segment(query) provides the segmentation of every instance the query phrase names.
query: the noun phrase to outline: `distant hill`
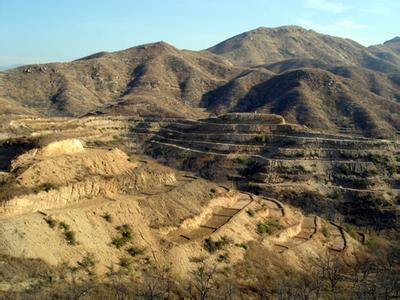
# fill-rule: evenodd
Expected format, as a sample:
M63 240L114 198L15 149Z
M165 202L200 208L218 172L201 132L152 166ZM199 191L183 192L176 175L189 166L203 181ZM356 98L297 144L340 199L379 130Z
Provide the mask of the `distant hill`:
M373 54L383 60L395 65L400 65L400 37L397 37L393 39L385 42L383 44L379 45L370 46L369 49Z
M327 64L339 64L360 66L382 72L396 72L400 70L400 64L382 59L376 55L367 48L351 40L322 34L296 26L285 26L276 28L267 28L263 27L240 34L224 41L208 49L211 52L225 57L235 64L250 67L263 64L271 64L279 61L298 58L319 60Z
M303 124L313 128L336 131L349 126L366 136L392 136L400 127L400 86L397 81L390 77L351 67L337 67L327 70L312 68L290 70L276 76L261 75L255 71L244 76L236 79L206 95L204 99L206 105L210 110L220 113L228 111L245 112L253 111L278 114L284 116L289 122Z
M95 110L112 108L119 113L131 113L179 115L196 115L194 108L198 107L199 102L203 94L217 87L239 73L242 69L233 67L225 63L224 59L207 52L196 52L179 50L163 42L139 46L118 52L97 54L69 63L57 63L25 66L0 73L0 98L15 101L16 107L21 106L45 115L79 115Z
M286 26L277 28L260 28L238 35L204 51L194 51L180 50L164 42L143 45L112 53L100 52L71 62L23 66L0 73L0 112L3 116L28 114L55 116L78 116L89 114L151 115L198 118L210 113L220 113L232 111L261 111L283 115L288 121L307 125L312 128L336 131L343 127L350 127L359 133L371 136L388 136L400 131L400 74L399 37L381 44L367 48L351 40L321 34L295 26Z

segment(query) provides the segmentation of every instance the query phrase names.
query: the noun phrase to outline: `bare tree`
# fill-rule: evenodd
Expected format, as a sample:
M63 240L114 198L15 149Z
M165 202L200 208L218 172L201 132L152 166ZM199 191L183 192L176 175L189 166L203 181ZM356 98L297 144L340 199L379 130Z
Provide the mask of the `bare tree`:
M206 299L210 292L215 287L216 283L215 281L217 273L217 269L216 265L210 267L206 262L202 262L200 266L195 270L190 273L192 279L191 283L197 292L201 300Z
M343 278L344 265L340 256L341 255L330 253L332 252L327 252L323 255L317 260L315 260L315 265L317 269L320 273L323 278L329 283L330 289L332 293L336 290L338 284L342 281L344 277Z
M85 296L86 295L97 286L93 279L86 280L81 278L82 279L77 279L75 272L71 272L71 280L69 288L67 292L67 295L68 299L74 300L78 300Z

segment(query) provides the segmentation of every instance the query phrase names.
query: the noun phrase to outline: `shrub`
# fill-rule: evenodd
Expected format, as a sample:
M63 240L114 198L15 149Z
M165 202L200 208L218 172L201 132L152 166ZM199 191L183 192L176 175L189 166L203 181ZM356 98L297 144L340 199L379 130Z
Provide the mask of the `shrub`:
M246 161L246 159L241 157L236 157L235 159L236 163L240 164L244 164Z
M227 253L222 253L224 254L220 254L217 259L218 262L223 262L228 263L229 261L229 254Z
M330 232L327 226L324 225L324 227L323 225L321 231L325 238L329 238L330 236Z
M127 224L123 224L125 225L117 226L116 228L119 234L120 235L114 238L113 237L112 244L115 246L119 249L120 248L127 244L132 238L132 231L131 227Z
M74 232L70 230L66 230L65 232L64 230L64 237L68 244L71 245L76 245L77 243L75 235L75 232Z
M258 173L265 172L265 164L261 163L257 161L249 161L246 166L241 172L241 175L246 177L248 176L252 176Z
M249 246L247 244L243 243L238 243L240 244L235 244L235 246L242 248L245 250L248 250L249 248Z
M126 268L126 269L130 267L132 263L132 260L129 258L124 256L119 259L119 263L118 263L121 268Z
M56 227L57 223L57 221L50 216L46 217L45 216L44 220L49 226L52 230L53 229Z
M48 183L49 182L45 183L42 183L44 184L40 185L39 189L47 192L53 189L55 189L58 187L54 184L52 183Z
M270 221L269 221L257 224L257 228L256 230L258 234L263 235L271 235L283 229L283 227L278 221L274 220Z
M258 143L262 143L264 141L263 136L256 136L254 139L254 141Z
M213 253L224 248L225 246L230 244L231 242L231 241L228 237L224 236L220 239L215 241L211 238L213 237L206 238L204 241L203 246L209 253Z
M132 230L130 226L131 225L125 224L124 225L118 226L116 228L121 235L123 237L131 239L132 237Z
M71 228L70 227L69 225L62 221L61 221L58 226L61 230L63 230L67 231Z
M254 217L255 213L252 209L251 209L250 208L246 210L246 212L250 217Z
M144 248L140 248L135 246L133 247L131 247L127 249L127 251L132 257L136 257L135 256L143 254L145 249Z
M110 223L112 222L112 217L110 213L106 212L101 216L104 220L105 220Z
M96 262L94 254L90 253L87 253L82 259L82 260L77 262L78 266L80 266L82 269L87 270L94 267L96 264Z

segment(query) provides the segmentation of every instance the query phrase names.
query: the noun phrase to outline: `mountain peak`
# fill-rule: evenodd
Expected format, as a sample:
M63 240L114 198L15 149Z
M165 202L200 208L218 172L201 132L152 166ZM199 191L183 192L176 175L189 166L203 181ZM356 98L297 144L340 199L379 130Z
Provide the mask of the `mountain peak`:
M392 39L384 42L384 44L396 43L400 43L400 36L397 36Z
M252 30L245 32L244 34L254 33L261 34L267 34L276 32L277 33L287 33L291 32L295 33L302 32L306 32L307 30L302 27L295 25L284 25L286 26L272 27L266 27L262 26Z

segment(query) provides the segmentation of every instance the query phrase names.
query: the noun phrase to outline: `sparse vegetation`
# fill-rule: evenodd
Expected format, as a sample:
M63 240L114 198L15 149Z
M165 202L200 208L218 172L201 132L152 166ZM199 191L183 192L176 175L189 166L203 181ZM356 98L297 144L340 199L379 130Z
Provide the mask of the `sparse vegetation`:
M103 219L110 223L112 223L112 217L110 213L109 212L105 212L102 216Z
M255 142L260 143L264 142L264 140L263 136L259 135L255 137L254 140Z
M80 268L86 272L90 275L93 275L94 273L94 269L96 265L97 262L94 254L92 253L87 253L81 260L77 262L79 268Z
M326 225L323 225L321 229L321 231L323 235L325 238L329 238L331 234L330 235L330 231Z
M132 230L130 226L127 224L123 224L125 225L117 226L116 229L117 230L119 235L117 237L113 238L112 243L118 249L124 246L131 240L132 240Z
M265 172L265 164L260 162L251 160L252 161L247 162L247 164L245 168L240 172L242 176L249 177L253 176L258 173Z
M134 246L132 247L131 247L126 250L130 256L134 257L140 255L142 255L144 253L145 249L143 248L138 247Z
M268 220L268 221L260 223L257 224L257 226L256 230L258 234L263 235L272 235L279 231L283 229L283 226L276 220Z
M66 231L70 229L70 226L64 222L62 220L58 225L59 229L64 230Z
M246 209L246 213L251 217L254 217L255 215L254 209L253 211L250 207L249 209Z
M245 249L243 250L248 250L249 248L249 246L247 244L243 243L239 243L234 245L237 247Z
M57 185L56 185L52 183L47 182L42 184L35 190L37 193L41 191L49 192L49 191L57 188Z
M65 239L69 245L76 245L77 243L75 235L75 232L71 230L66 230L63 232L64 236Z
M229 263L229 255L226 251L225 253L221 254L218 255L217 261L220 262Z
M57 221L50 216L46 216L48 217L43 218L47 224L48 224L51 229L54 229L57 225Z
M226 54L226 60L199 52L187 52L159 43L79 60L70 64L31 65L1 73L2 86L1 101L5 102L1 135L2 139L0 184L1 212L1 246L14 257L0 252L0 298L13 299L261 299L400 299L398 192L400 184L398 171L399 147L397 140L373 140L372 137L396 134L400 124L398 111L400 96L397 90L400 77L394 70L395 58L387 65L379 59L390 46L366 48L345 40L322 37L296 27L276 29L259 28L254 34L244 34L230 41L227 46L240 46L244 40L246 48ZM101 139L90 143L104 148L73 151L48 147L47 154L39 148L51 141L72 137L84 140ZM43 261L23 257L25 248L28 257L43 257L45 261L58 262L62 257L75 264L61 271ZM100 273L109 265L113 277L91 276L97 264L95 255L85 252L89 248L101 257ZM331 69L332 54L342 53L355 67L343 65ZM108 240L91 245L88 235L93 232ZM285 55L279 63L261 61L274 59L273 51ZM113 148L121 143L122 151L142 154L128 157ZM140 231L122 222L130 218L141 226ZM290 205L281 210L268 196ZM14 107L24 115L11 123ZM115 202L103 200L113 192L120 193ZM264 69L247 68L255 58ZM246 190L255 192L261 197L241 197ZM357 230L363 226L375 228L365 235ZM335 220L348 232L343 236L341 229L328 222ZM167 167L145 157L150 154L160 159ZM77 249L67 246L77 244L76 238L86 238ZM280 117L263 113L274 112L287 116L287 123ZM222 56L227 50L223 43L216 48ZM80 117L51 118L53 113ZM326 56L318 55L319 38ZM237 243L225 236L219 237L224 232L228 232ZM22 156L18 156L31 147L38 148ZM199 177L185 176L186 171L192 171ZM226 223L210 237L204 236ZM347 233L364 243L354 243ZM326 48L326 41L340 52ZM74 203L74 208L62 206L67 202ZM134 194L135 200L120 201ZM211 112L213 119L201 119ZM140 165L134 166L128 161L140 161ZM372 68L382 71L376 77ZM298 58L304 52L309 59ZM272 47L258 47L265 42ZM64 187L56 191L58 182ZM251 55L260 51L265 55ZM26 146L19 145L20 138Z
M206 238L204 241L203 246L209 253L213 253L219 250L224 249L227 245L231 244L231 240L228 237L224 236L218 240L214 241L212 237Z
M122 257L120 257L119 262L120 263L118 263L120 267L125 269L129 269L132 264L132 260L128 257L124 256Z

